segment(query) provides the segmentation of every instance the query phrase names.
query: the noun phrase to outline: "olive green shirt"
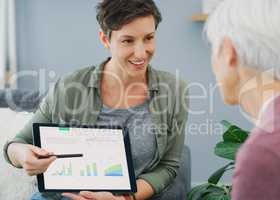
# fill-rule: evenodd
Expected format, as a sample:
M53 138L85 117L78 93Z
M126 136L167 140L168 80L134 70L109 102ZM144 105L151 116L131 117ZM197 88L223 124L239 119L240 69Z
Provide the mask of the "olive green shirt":
M152 165L149 170L138 177L147 181L153 188L156 194L161 193L176 177L179 166L180 158L184 143L185 133L185 126L187 118L187 105L188 107L187 87L186 83L180 80L176 80L175 76L167 72L156 70L149 65L147 74L148 76L148 95L150 99L149 107L152 117L152 123L155 128L156 141L157 145L157 152ZM94 125L97 119L99 113L102 107L101 94L101 76L105 61L97 67L93 66L81 69L71 74L65 76L56 82L55 86L51 89L43 100L32 118L16 136L12 141L7 142L4 148L4 154L7 161L11 163L7 155L7 149L8 145L15 142L33 144L32 133L32 126L33 122L49 123Z

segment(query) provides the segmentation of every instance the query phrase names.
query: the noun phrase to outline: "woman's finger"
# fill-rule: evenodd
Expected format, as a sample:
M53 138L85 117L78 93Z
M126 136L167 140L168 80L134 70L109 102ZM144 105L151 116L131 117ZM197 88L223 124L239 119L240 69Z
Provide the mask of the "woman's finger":
M82 196L89 199L108 199L113 200L114 198L115 197L111 194L113 193L107 192L93 192L85 191L81 191L80 194Z
M98 195L96 193L87 191L82 191L81 190L80 195L86 198L98 198Z
M48 167L48 166L57 158L53 156L53 157L46 159L37 159L36 157L32 158L34 157L31 158L23 164L23 166L27 172L32 171L37 171L38 173L42 173L46 171Z
M51 158L37 159L36 160L34 164L39 168L44 169L42 168L47 168L55 159L56 161L56 157L54 156L49 157Z
M49 154L49 152L43 149L36 146L32 146L34 145L30 146L30 148L33 153L37 155L44 156L50 155Z
M73 200L88 200L79 195L71 193L62 193L62 196L69 198Z

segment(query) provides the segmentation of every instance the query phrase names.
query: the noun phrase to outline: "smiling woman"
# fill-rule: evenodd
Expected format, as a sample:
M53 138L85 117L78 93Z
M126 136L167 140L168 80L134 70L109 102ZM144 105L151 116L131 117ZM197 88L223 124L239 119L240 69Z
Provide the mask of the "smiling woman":
M6 159L12 164L18 167L23 167L29 175L36 175L46 171L49 165L54 162L54 158L38 159L40 156L49 155L49 152L32 146L32 122L51 123L69 123L93 125L119 126L128 128L134 169L137 180L137 193L119 196L109 193L98 193L64 194L64 196L73 199L121 200L128 199L155 199L170 200L170 192L174 200L183 200L186 194L182 177L175 179L179 172L181 154L183 150L188 106L187 85L172 74L154 69L150 64L156 49L155 39L157 27L161 20L161 15L153 0L103 0L97 7L97 19L101 27L99 34L100 41L107 49L111 56L99 65L81 69L69 75L62 77L49 92L32 119L18 135L11 141L7 143L5 150ZM60 194L37 194L32 197L33 200L44 199L63 199Z
M100 32L100 36L101 40L105 47L110 48L112 56L112 60L108 63L109 67L111 62L111 66L112 65L127 67L122 69L128 76L136 76L140 73L136 71L142 71L143 75L146 71L147 67L155 51L155 42L154 38L155 32L155 24L153 16L149 16L145 17L141 17L136 19L132 22L128 24L123 26L121 30L112 32L110 39L103 33L105 32Z

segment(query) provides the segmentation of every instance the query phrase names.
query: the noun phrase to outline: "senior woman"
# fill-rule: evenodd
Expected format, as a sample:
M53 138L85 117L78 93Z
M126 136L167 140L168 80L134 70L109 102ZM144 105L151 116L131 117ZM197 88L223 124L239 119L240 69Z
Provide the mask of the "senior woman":
M63 198L58 194L43 194L37 193L33 195L32 200L53 199L89 199L102 200L147 199L158 196L163 200L166 191L171 188L178 171L180 158L184 142L184 132L187 115L186 104L186 86L184 82L176 80L174 76L169 73L156 70L149 65L156 48L155 44L156 30L161 20L161 15L153 0L104 0L97 5L97 19L101 27L99 35L101 42L111 52L111 57L107 59L98 66L84 68L77 71L60 79L41 104L32 119L18 135L6 145L5 154L8 161L17 167L23 167L30 176L43 173L56 158L38 159L39 155L46 155L50 153L32 145L32 122L38 122L69 123L95 125L118 125L128 127L131 140L132 155L137 179L137 194L131 195L115 196L108 192L82 192L78 195L69 193L65 193ZM185 196L181 190L175 187L173 189L174 199L180 199Z
M280 199L280 118L280 27L280 0L225 0L218 7L208 20L206 27L207 36L212 44L212 64L215 75L225 102L232 105L239 104L252 118L257 123L249 138L242 147L237 156L235 173L234 171L232 198L234 200L276 200Z

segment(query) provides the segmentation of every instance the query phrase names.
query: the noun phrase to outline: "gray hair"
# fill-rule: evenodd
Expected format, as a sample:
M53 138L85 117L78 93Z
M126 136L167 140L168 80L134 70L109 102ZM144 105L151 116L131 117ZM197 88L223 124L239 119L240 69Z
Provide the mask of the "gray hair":
M230 38L236 50L240 64L249 67L255 68L262 71L270 69L274 70L276 78L280 80L280 0L223 0L209 18L205 26L205 30L208 39L212 45L213 53L217 54L220 48L221 43L225 37Z

